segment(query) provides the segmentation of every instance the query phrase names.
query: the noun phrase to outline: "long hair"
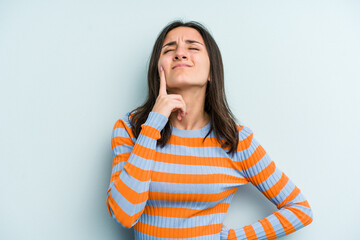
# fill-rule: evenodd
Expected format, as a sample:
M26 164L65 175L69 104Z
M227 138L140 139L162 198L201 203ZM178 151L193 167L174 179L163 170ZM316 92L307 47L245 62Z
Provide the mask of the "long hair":
M211 125L209 131L202 141L214 130L215 135L222 148L231 149L226 153L236 153L239 137L236 117L232 113L226 100L224 85L224 72L222 59L220 51L214 39L205 27L200 23L195 21L185 22L179 20L175 20L167 25L159 34L154 45L151 56L148 69L148 94L146 102L142 105L131 111L129 115L129 120L134 136L137 138L141 130L141 125L145 122L155 103L158 96L160 85L158 69L158 61L160 57L163 42L168 32L177 27L189 27L193 28L199 32L204 40L209 57L210 63L210 77L211 81L207 81L204 111L209 114L211 121ZM161 138L156 141L163 148L172 134L169 120L161 132Z

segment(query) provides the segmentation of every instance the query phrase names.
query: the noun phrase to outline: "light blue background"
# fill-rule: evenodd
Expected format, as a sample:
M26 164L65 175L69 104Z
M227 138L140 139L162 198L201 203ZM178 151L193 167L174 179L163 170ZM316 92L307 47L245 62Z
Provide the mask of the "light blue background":
M108 213L105 202L111 171L111 133L114 123L128 111L143 103L147 90L146 72L152 47L158 34L167 23L176 19L200 21L209 29L221 49L225 68L226 93L232 110L241 121L253 130L258 140L277 164L303 192L314 211L314 221L309 226L281 239L357 239L358 227L353 227L358 221L360 210L357 204L360 197L358 183L360 130L359 98L360 83L360 2L343 0L269 1L84 1L4 1L0 2L0 148L0 239L79 239L132 239L132 230L124 229L112 220ZM251 224L277 209L250 184L238 190L224 221L228 227L236 228Z

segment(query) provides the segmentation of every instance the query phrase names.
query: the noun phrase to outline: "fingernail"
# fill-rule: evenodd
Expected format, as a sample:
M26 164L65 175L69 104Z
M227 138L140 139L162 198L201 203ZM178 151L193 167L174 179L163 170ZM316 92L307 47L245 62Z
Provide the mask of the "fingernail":
M185 113L188 114L188 112Z
M162 65L160 68L161 71L163 71Z

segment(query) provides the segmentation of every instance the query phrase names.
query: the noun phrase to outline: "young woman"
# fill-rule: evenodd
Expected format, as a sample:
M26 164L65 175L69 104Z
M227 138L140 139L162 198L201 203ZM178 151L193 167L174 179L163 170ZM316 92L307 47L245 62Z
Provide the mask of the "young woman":
M248 127L237 123L227 103L224 88L224 76L222 58L217 44L204 26L194 21L185 23L177 20L167 25L162 31L155 42L148 70L148 98L143 105L128 113L116 122L113 130L111 144L113 152L112 174L107 194L107 205L109 213L115 221L127 228L134 227L136 240L173 239L209 240L214 239L275 239L291 233L311 223L313 218L312 211L305 197L289 178L278 168L255 138L252 130ZM232 198L239 187L250 182L265 195L279 210L253 224L233 229L229 229L222 223Z

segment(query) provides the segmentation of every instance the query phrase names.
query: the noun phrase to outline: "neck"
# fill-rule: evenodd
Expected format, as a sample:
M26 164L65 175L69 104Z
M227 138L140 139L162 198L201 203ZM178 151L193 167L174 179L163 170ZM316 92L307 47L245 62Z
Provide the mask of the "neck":
M177 117L179 112L177 111L172 112L169 118L171 125L177 128L185 130L197 130L202 128L208 124L210 120L209 114L204 111L205 101L205 95L206 87L201 89L193 90L182 91L170 92L176 94L180 94L184 100L186 105L186 111L189 113L183 117L181 122Z

